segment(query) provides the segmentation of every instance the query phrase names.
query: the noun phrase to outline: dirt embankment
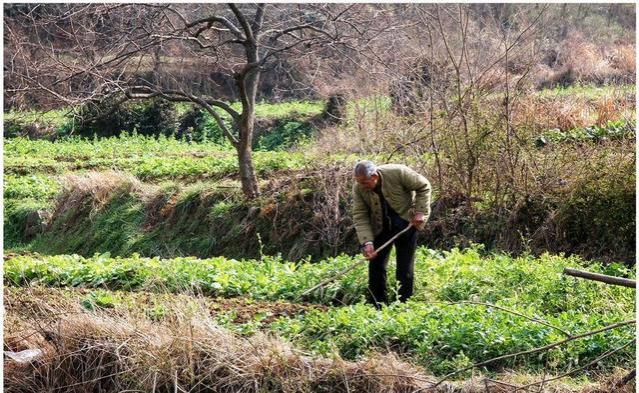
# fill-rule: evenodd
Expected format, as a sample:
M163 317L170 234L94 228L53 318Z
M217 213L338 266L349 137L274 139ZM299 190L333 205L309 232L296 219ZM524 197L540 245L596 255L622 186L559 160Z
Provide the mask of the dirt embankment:
M165 188L144 183L124 174L118 178L112 173L93 172L90 183L79 176L73 177L45 222L38 226L41 231L29 240L31 250L49 254L78 254L87 256L105 252L125 256L135 252L147 256L173 257L187 255L202 257L258 258L262 254L283 256L286 260L319 259L343 253L356 254L358 247L351 211L350 170L341 165L313 170L285 171L273 174L262 185L263 193L257 200L246 202L238 190L212 182L186 186L176 184ZM516 254L521 252L578 254L587 259L634 262L635 225L634 212L635 190L624 177L607 187L589 183L567 196L551 194L528 195L506 210L479 206L486 201L466 199L462 194L437 194L431 206L432 213L424 233L419 236L418 243L432 248L446 249L480 243L491 249L502 250Z

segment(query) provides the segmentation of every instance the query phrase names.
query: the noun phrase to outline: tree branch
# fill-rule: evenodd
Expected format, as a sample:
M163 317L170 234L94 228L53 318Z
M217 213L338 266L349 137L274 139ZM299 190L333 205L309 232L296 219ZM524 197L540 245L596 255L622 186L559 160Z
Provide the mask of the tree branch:
M210 17L203 18L186 24L186 28L190 28L203 23L219 23L223 25L234 35L240 40L244 41L246 38L242 34L240 30L230 21L224 17L214 16L208 16Z
M252 28L246 19L244 15L239 9L236 4L232 3L227 4L234 14L236 18L240 23L246 35L246 40L254 44L256 43Z
M292 35L296 39L301 40L301 37L290 34L296 31L306 30L307 29L326 36L331 40L337 39L334 37L327 31L309 24L303 24L305 25L300 25L289 28L282 30L273 30L264 33L276 33L275 35L269 38L270 41L275 42L284 35Z
M564 268L564 274L585 279L594 281L603 282L607 284L628 287L636 289L637 284L635 280L624 278L595 273L568 268Z
M616 386L614 387L619 388L625 385L629 382L636 377L636 368L631 371L619 381L614 385Z
M253 21L251 25L251 27L255 35L258 36L260 31L262 27L264 16L265 10L268 4L264 4L262 3L257 5L257 10Z

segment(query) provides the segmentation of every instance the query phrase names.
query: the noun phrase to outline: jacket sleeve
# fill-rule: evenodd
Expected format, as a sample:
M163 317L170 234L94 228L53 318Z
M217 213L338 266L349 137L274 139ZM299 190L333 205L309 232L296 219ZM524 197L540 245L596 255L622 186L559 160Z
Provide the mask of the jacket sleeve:
M402 180L405 187L410 190L415 191L415 212L423 212L427 221L430 215L431 191L431 186L429 181L423 176L410 168L407 167L403 172Z
M353 217L358 238L361 245L369 241L374 241L374 238L371 225L370 218L369 208L364 201L361 195L358 191L355 184L352 191L353 199Z

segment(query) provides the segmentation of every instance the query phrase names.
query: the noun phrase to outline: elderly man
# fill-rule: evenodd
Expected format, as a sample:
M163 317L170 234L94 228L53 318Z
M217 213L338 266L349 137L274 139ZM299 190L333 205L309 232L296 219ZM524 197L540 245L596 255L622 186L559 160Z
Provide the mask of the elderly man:
M372 161L361 161L356 164L354 171L353 200L354 198L353 214L358 238L365 258L369 260L369 300L379 309L383 303L388 304L386 280L388 258L390 251L390 246L376 253L375 250L409 225L413 226L394 241L397 257L396 279L400 282L399 300L405 302L413 293L414 258L416 246L417 229L422 230L430 213L431 186L427 179L407 166L394 164L376 166Z

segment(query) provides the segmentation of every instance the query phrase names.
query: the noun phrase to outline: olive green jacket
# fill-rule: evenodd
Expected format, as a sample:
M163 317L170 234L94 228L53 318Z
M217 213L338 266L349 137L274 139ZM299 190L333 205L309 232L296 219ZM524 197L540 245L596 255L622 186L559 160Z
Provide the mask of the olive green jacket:
M426 178L405 165L395 164L378 165L377 171L382 181L382 194L391 208L397 212L399 216L405 220L410 221L415 212L423 212L427 220L430 213L431 185ZM374 191L370 191L355 182L353 186L353 216L358 238L361 244L374 240L375 236L379 235L383 229L383 216L381 202L379 197Z

